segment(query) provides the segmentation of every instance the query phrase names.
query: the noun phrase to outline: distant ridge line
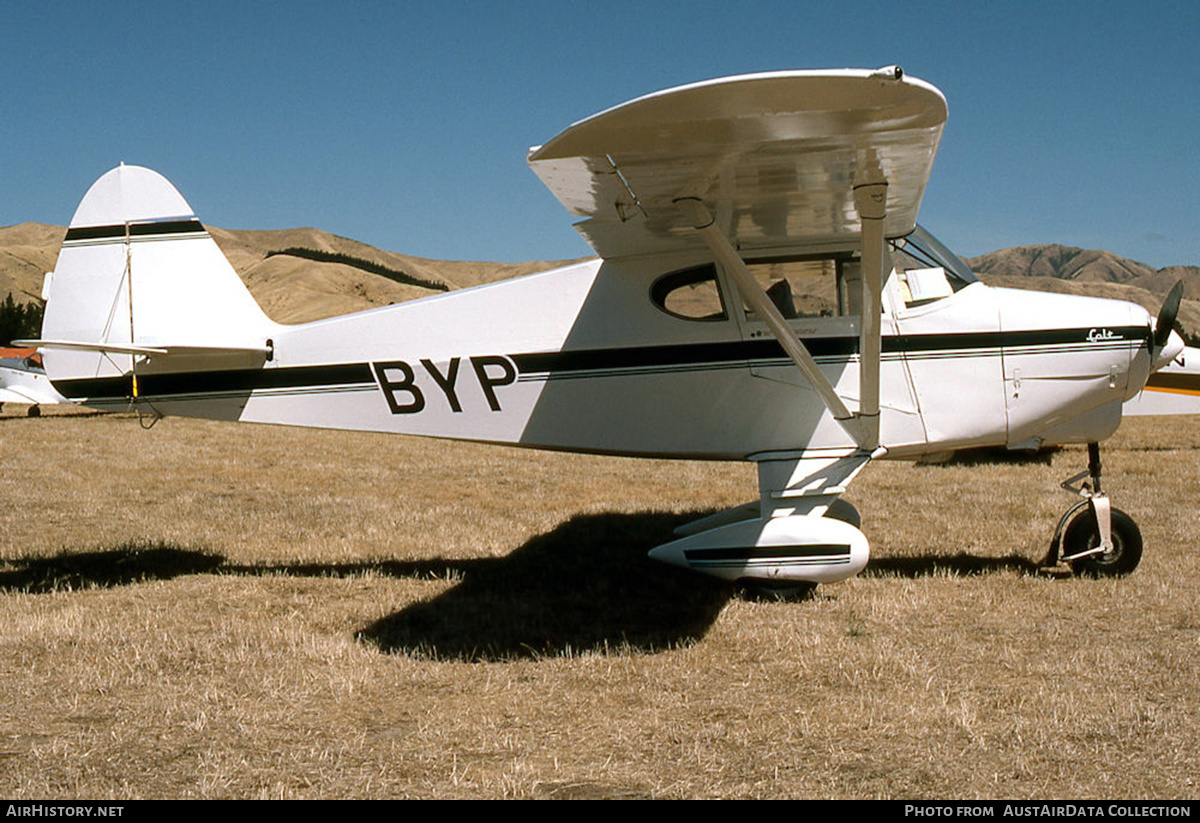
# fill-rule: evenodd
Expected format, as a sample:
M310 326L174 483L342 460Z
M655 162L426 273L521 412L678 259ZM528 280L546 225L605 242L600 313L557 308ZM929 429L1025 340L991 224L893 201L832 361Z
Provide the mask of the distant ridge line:
M411 275L401 270L393 269L376 262L347 254L300 247L289 247L281 250L267 251L265 258L282 255L296 257L324 263L340 263L387 278L395 282L440 291L450 291L446 284L429 280Z

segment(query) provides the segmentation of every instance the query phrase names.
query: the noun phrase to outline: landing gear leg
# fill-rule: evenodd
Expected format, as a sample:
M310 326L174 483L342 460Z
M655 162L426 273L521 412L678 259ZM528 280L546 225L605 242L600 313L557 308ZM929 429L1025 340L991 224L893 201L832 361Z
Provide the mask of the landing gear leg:
M1049 553L1042 565L1053 566L1063 563L1069 564L1074 573L1091 576L1121 576L1131 573L1140 562L1143 545L1139 529L1131 517L1122 511L1112 508L1108 496L1101 491L1101 461L1098 443L1088 443L1089 460L1088 469L1070 478L1062 484L1063 489L1077 493L1084 498L1069 509L1060 520L1054 534ZM1078 487L1072 484L1082 481Z

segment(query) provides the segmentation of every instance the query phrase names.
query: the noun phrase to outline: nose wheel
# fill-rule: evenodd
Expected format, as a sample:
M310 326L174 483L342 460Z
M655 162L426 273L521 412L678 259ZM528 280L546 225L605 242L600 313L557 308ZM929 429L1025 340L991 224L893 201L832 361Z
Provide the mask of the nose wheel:
M1111 547L1106 549L1101 546L1100 534L1095 514L1086 503L1074 507L1079 510L1075 517L1068 522L1061 536L1061 561L1068 563L1076 574L1095 577L1122 576L1131 573L1140 562L1143 546L1140 531L1131 517L1122 511L1115 509L1110 510L1110 530Z
M1124 512L1111 507L1109 499L1101 490L1101 463L1098 443L1089 443L1089 469L1062 483L1063 488L1076 493L1084 498L1069 509L1059 521L1044 565L1053 566L1066 563L1075 574L1097 577L1122 576L1133 572L1141 560L1143 545L1140 531L1132 518ZM1077 487L1073 484L1088 478Z

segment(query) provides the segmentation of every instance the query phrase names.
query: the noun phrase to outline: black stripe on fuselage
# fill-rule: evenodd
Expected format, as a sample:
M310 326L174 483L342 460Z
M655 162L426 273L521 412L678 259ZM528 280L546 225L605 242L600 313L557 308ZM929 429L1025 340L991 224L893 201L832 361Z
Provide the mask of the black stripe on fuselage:
M561 375L576 372L622 369L675 368L692 365L742 362L759 366L765 361L790 360L778 341L770 339L667 346L651 346L521 354L510 355L522 377L533 374ZM886 336L882 338L882 353L913 355L960 353L975 351L1070 345L1074 348L1110 347L1115 345L1123 348L1148 341L1149 331L1147 326L1130 326L1103 330L1108 336L1101 339L1088 339L1097 332L1094 328L1060 329L1036 331L946 333ZM847 358L859 353L859 339L855 336L800 339L814 358L829 357Z
M205 229L198 219L135 223L128 224L128 233L131 238L141 238L159 235L204 234ZM126 235L126 224L100 226L78 227L69 228L63 242L81 241L85 240L124 239Z
M293 389L375 383L368 363L313 366L138 375L139 396L165 396L185 394L249 393L258 390ZM117 397L132 396L132 381L130 375L115 377L55 381L54 385L59 392L70 399Z
M1040 346L1060 346L1068 344L1093 346L1118 344L1125 342L1148 343L1150 338L1149 326L1125 326L1105 329L1088 328L927 334L923 335L900 335L883 338L883 351L910 353L945 350L996 348L1013 349Z
M552 377L599 377L662 373L683 370L722 369L737 366L783 365L791 361L775 339L663 346L649 346L510 354L522 380ZM375 383L369 362L306 366L138 375L139 394L144 397L249 392L260 390L313 388ZM1086 329L889 336L882 339L882 352L898 355L959 357L984 355L1027 347L1068 347L1072 350L1118 345L1124 348L1149 340L1147 327L1132 326L1104 330L1111 337L1088 343L1095 329ZM129 397L133 391L130 375L118 377L73 379L54 381L55 388L69 399ZM846 358L858 353L858 337L803 338L804 343L813 357ZM1045 348L1044 353L1056 353L1064 349Z
M772 360L788 356L776 340L756 340L664 346L652 346L536 353L509 355L521 374L559 373L596 370L666 368L693 365ZM858 352L858 338L854 337L808 338L804 342L813 357L832 356L848 357Z

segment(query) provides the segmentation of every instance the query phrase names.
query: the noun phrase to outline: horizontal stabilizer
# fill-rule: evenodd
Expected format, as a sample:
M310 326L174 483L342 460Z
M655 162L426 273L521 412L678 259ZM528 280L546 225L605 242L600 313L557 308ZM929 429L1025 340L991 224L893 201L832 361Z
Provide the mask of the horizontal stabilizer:
M139 355L185 355L192 356L236 354L272 354L272 347L265 345L260 346L180 345L150 346L53 340L20 340L13 343L24 346L45 349L57 349Z

